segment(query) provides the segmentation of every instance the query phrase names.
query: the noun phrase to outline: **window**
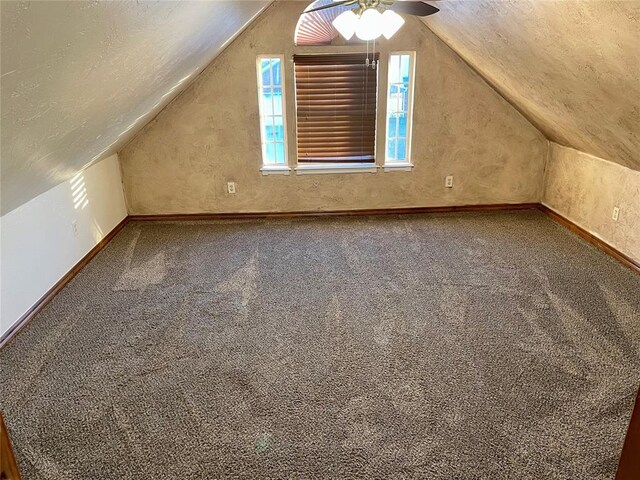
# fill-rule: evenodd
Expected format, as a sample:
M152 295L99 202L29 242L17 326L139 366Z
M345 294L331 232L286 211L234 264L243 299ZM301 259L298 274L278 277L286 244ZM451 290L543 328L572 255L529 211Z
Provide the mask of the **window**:
M279 56L260 56L257 61L261 136L263 165L263 170L287 170L286 127L284 94L283 85L283 58Z
M415 52L398 52L390 54L388 69L387 118L385 166L405 166L410 165L410 155L414 81L414 74Z
M305 166L310 169L319 169L323 166L336 167L340 164L348 170L357 171L358 166L375 171L375 149L377 90L377 70L366 64L367 54L332 54L330 55L294 55L296 92L298 171L304 170ZM369 60L378 60L378 55L369 54Z

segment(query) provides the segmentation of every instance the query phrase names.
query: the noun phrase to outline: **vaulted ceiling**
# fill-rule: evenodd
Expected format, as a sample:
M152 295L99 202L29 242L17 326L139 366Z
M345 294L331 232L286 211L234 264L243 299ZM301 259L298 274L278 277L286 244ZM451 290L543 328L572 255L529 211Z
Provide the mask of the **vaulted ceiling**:
M423 19L424 23L451 47L550 139L559 143L640 171L640 0L564 0L552 1L530 0L441 0L436 5L442 10L437 14Z
M1 0L1 209L3 214L73 176L80 169L119 150L143 126L189 83L250 21L272 2L267 0L164 1L120 2L40 1L25 2ZM440 0L437 4L442 12L424 19L424 24L446 42L549 138L559 143L640 170L640 0L615 1L575 0L551 1L527 0Z
M1 1L1 189L3 214L71 177L81 168L115 152L174 97L199 72L219 53L220 49L271 2L220 0L210 2L184 1L99 2L95 1Z

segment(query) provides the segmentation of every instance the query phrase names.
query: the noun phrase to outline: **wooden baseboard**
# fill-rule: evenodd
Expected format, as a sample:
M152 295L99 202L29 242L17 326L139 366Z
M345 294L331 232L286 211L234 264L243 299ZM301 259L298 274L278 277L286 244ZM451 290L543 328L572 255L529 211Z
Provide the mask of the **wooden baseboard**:
M0 411L0 479L5 480L20 480L20 475L11 443L2 413Z
M537 208L555 221L583 238L599 248L600 250L613 257L621 263L639 273L640 273L640 263L616 249L607 243L556 212L545 205L539 204Z
M190 221L213 220L257 219L306 217L341 216L358 216L419 214L461 212L503 211L533 209L538 208L539 203L521 203L517 204L496 204L449 206L372 209L338 210L306 211L276 212L213 213L199 214L170 214L130 215L129 220L134 221Z
M14 338L23 327L44 308L67 283L101 250L120 232L129 221L128 215L117 225L76 264L50 289L6 332L0 338L0 348L3 348L10 340Z
M591 243L626 266L640 273L640 264L636 261L543 204L537 203L522 203L518 204L492 204L430 207L419 207L376 209L314 211L270 212L224 213L189 214L129 215L130 221L194 221L248 219L286 218L303 217L341 216L385 215L402 214L418 214L464 212L502 211L536 209L544 213L554 220Z
M538 203L523 203L519 204L501 204L425 207L378 209L277 212L265 212L197 214L130 215L124 219L88 253L61 279L16 322L13 327L0 338L0 348L5 346L83 267L130 221L189 221L212 220L254 219L308 217L342 216L389 215L422 214L436 213L509 211L535 209L544 213L554 220L593 244L625 265L640 273L640 264L634 260L554 211L545 206Z
M92 249L63 277L48 291L6 332L0 338L0 349L9 343L30 320L36 316L75 275L104 247L130 221L186 221L209 220L253 219L306 217L339 216L375 215L436 213L445 212L500 211L535 209L539 205L535 203L526 203L522 204L499 204L432 207L420 207L381 209L310 211L277 212L222 213L216 214L179 214L145 215L129 215L124 219Z

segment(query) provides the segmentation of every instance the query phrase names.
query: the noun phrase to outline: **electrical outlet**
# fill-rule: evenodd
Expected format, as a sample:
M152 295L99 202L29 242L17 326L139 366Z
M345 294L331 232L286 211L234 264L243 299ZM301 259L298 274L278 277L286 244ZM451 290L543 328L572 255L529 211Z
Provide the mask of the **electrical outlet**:
M236 186L235 182L227 182L227 192L230 194L235 194L236 192Z
M72 225L72 229L74 237L77 237L78 235L78 231L77 222L74 220L71 225Z
M445 187L448 188L453 188L453 175L448 175L450 176L446 176L445 181Z
M614 206L612 212L612 219L617 222L619 218L620 208L616 206Z

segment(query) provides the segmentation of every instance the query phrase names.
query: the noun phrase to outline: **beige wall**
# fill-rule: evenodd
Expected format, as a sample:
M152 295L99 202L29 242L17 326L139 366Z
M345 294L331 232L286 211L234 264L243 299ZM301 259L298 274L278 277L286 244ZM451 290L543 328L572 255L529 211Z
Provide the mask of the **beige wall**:
M391 50L417 50L416 89L412 158L415 168L410 172L388 172L328 175L261 176L261 157L255 62L258 54L283 54L289 60L294 52L362 50L363 47L293 47L295 25L304 2L277 2L237 39L172 103L120 152L126 196L130 213L137 214L353 209L475 204L535 202L540 200L547 140L418 20L410 19L392 42L383 42L378 46L384 61ZM285 73L290 161L295 161L295 143L293 65L287 61ZM377 157L382 158L384 131L384 101L380 101ZM386 60L380 67L380 99L384 100L386 85ZM227 181L237 181L237 195L228 195L225 191ZM455 188L444 189L444 176L455 175Z
M640 262L640 172L632 170L614 163L550 142L549 158L545 179L543 203L635 260ZM621 208L618 222L612 221L612 212L614 205Z

